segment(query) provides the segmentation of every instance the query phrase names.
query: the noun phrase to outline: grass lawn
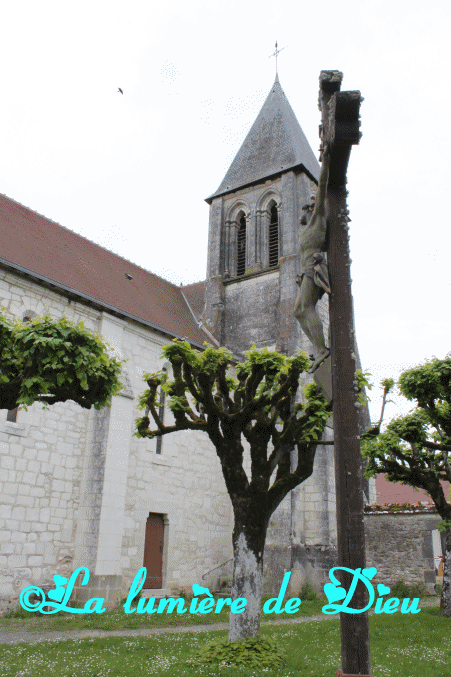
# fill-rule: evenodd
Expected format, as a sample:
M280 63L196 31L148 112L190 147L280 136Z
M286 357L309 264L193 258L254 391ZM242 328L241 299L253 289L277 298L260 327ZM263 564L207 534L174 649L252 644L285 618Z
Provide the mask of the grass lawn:
M0 630L19 632L23 631L38 632L88 629L109 630L117 630L141 628L176 627L195 625L208 625L223 622L228 623L229 617L227 607L219 613L197 614L186 613L182 614L172 613L137 614L137 613L126 614L122 606L118 606L114 609L100 614L71 614L63 612L59 612L53 615L43 616L21 609L11 614L6 614L0 617ZM320 615L322 607L327 601L325 597L321 600L303 601L299 611L294 614L262 614L262 620L283 619L309 616ZM189 598L184 606L189 606ZM137 605L132 605L133 609Z
M267 626L261 630L261 634L268 634L280 641L288 656L288 664L283 669L254 671L229 668L188 668L184 662L193 650L218 633L208 632L160 635L145 637L73 640L62 642L45 642L15 645L0 645L0 674L4 677L40 677L44 675L55 677L140 677L153 675L169 677L226 677L256 677L261 674L267 677L334 677L340 664L340 633L338 621L323 620L285 626ZM451 673L451 619L440 618L437 608L425 608L417 615L385 614L369 617L370 629L372 672L374 677L449 677Z

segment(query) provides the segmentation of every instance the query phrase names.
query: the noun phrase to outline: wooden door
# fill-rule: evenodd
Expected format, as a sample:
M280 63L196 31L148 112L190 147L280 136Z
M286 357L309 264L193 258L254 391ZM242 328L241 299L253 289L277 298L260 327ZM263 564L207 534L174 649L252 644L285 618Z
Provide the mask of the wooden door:
M147 570L147 576L143 586L144 589L158 589L162 588L162 566L163 554L164 532L164 524L162 515L150 513L146 523L145 545L144 552L144 565Z

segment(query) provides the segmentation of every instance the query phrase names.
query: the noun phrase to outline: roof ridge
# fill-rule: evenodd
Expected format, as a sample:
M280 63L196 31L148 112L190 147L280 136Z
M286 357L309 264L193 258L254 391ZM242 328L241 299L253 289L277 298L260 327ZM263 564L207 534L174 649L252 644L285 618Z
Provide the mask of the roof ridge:
M195 285L201 284L205 284L206 282L206 280L199 280L199 281L181 285L180 288L182 290Z
M198 320L191 306L182 289L180 289L181 293L190 312L199 329L205 333L211 339L217 344L217 347L220 347L220 343L208 330L204 325L204 323L202 320Z
M159 275L122 256L102 245L73 230L29 207L12 198L5 194L0 192L0 195L29 211L50 222L79 237L130 264L149 274L153 275L159 279L163 280L177 289L181 289L183 285L178 285ZM189 284L196 284L195 282Z

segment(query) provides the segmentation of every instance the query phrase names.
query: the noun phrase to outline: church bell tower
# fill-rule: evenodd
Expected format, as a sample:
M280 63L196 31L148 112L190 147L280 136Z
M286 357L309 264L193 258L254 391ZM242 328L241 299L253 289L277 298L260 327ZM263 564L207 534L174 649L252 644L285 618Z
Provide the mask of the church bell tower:
M301 348L311 353L310 346L300 330L292 312L297 294L296 275L299 271L299 258L297 253L302 207L315 192L319 173L319 166L276 75L275 80L259 114L219 187L206 201L210 204L210 214L205 315L205 324L218 341L239 356L255 344L259 349L266 346L290 354ZM319 309L326 321L327 305L319 304Z

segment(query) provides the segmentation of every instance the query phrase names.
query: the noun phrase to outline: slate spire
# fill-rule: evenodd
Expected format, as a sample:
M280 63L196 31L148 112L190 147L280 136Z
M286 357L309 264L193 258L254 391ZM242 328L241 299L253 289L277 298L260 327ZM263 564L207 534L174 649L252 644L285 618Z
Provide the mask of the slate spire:
M274 83L253 125L228 170L218 189L206 200L210 203L213 198L267 178L301 165L317 181L319 174L319 165L292 109L276 75Z

